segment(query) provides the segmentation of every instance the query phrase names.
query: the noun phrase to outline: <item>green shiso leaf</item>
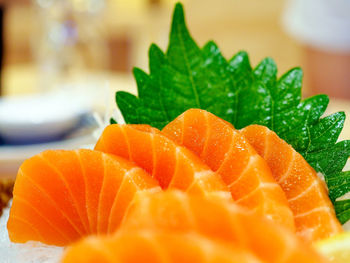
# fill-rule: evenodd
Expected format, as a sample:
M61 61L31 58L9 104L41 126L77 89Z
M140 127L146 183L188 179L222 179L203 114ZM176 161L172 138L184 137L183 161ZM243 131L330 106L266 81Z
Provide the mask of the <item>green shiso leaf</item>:
M231 91L234 84L234 80L231 72L231 68L226 60L221 54L215 43L209 42L201 50L191 37L185 24L182 5L178 4L175 9L170 38L170 43L167 51L165 55L156 45L151 45L149 52L149 60L150 74L148 75L139 68L134 69L134 75L137 82L138 92L138 97L124 92L118 92L116 100L119 107L127 123L148 123L157 128L161 128L180 114L190 108L201 108L206 109L217 115L222 117L228 120L232 119L233 111L233 107Z
M337 142L345 120L345 114L340 112L321 118L327 107L329 99L326 95L318 95L302 100L301 96L302 78L303 74L301 68L293 68L278 78L276 63L270 58L263 59L254 69L250 63L248 55L244 50L238 53L228 60L224 58L216 44L210 41L201 48L196 43L190 35L185 22L183 7L179 2L175 7L171 28L169 46L165 53L153 43L149 50L149 74L138 68L134 68L134 74L137 84L138 96L125 92L117 92L116 97L117 104L126 122L133 124L141 123L150 125L160 129L189 108L199 108L204 109L228 121L239 129L251 124L259 124L267 126L294 147L308 162L316 171L323 174L329 189L329 195L335 206L338 218L343 223L350 219L350 200L337 201L337 199L350 191L350 172L342 172L350 153L350 141Z
M337 201L335 204L335 209L337 216L339 220L342 224L346 223L349 220L350 216L350 199L345 200Z

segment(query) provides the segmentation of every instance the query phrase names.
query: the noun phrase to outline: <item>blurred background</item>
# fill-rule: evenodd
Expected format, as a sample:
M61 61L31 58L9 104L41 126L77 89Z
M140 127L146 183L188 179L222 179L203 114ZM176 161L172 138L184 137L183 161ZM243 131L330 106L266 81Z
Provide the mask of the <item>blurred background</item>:
M119 90L137 91L131 72L133 67L137 66L147 71L148 67L147 51L151 42L157 43L164 51L167 45L172 10L176 1L169 0L0 0L1 9L0 14L2 33L1 49L1 72L0 131L0 169L11 171L19 160L45 147L54 148L58 145L24 146L16 147L12 145L50 142L54 138L60 138L68 144L59 143L60 148L68 148L90 142L92 138L80 136L89 134L96 122L89 117L82 119L88 112L95 111L103 113L107 109L114 109L114 91ZM253 66L268 55L276 61L280 75L295 66L301 66L304 71L304 96L320 93L327 93L332 97L329 113L340 110L350 111L350 20L350 3L345 0L328 1L324 0L264 0L249 0L245 1L233 0L183 0L188 25L192 34L201 46L208 40L214 39L227 59L240 50L248 51ZM36 95L41 92L46 92L46 104ZM57 133L46 139L43 134L56 129ZM32 119L28 118L29 113L41 117ZM350 133L347 123L346 132ZM73 104L80 106L71 108ZM69 111L71 115L63 115ZM84 140L76 141L77 137ZM43 133L38 132L38 126ZM106 121L101 117L100 122Z
M33 87L47 89L53 82L62 80L60 74L72 77L83 72L129 74L133 66L147 68L147 50L151 42L159 44L162 48L166 47L171 14L175 1L171 0L2 0L1 16L3 31L3 56L1 90L4 95L32 92ZM267 56L274 58L281 73L295 66L301 66L305 72L305 93L316 93L326 89L331 95L350 98L349 80L350 54L349 40L350 36L350 13L348 1L333 1L327 4L325 0L290 1L272 0L261 1L257 0L240 1L236 0L184 0L189 27L196 40L202 45L209 39L215 39L226 57L230 57L236 52L243 49L249 52L253 66L257 64L261 59ZM344 35L344 45L321 43L330 38L337 42L335 34ZM325 35L314 33L322 27ZM324 14L329 7L334 7L328 14ZM323 74L327 76L320 79Z

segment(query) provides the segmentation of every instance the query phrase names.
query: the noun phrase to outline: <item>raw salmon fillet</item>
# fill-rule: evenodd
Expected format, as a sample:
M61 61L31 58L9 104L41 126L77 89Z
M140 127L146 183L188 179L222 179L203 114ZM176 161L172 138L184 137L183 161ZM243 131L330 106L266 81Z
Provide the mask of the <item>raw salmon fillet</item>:
M146 189L153 191L161 190L157 182L147 173L130 162L122 158L96 151L88 150L65 151L61 150L48 150L25 161L20 167L15 184L13 201L7 226L9 235L11 241L21 243L31 240L40 241L46 244L64 246L84 236L92 234L104 234L116 231L136 191Z
M124 125L114 124L106 127L96 145L95 150L123 157L132 161L145 170L155 178L163 189L172 188L178 189L192 193L199 193L206 194L208 193L229 194L227 187L220 177L215 173L194 154L184 147L180 146L170 139L165 136L158 130L147 125Z
M237 263L257 263L262 262L254 257L249 251L238 249L221 242L217 242L202 236L195 233L179 233L169 232L149 231L145 230L136 232L120 233L112 237L103 238L89 237L67 249L62 262L67 263L138 263L142 262L149 263Z
M328 237L342 231L341 223L337 220L333 206L328 196L328 192L325 184L320 179L315 171L300 154L295 151L291 146L266 127L258 125L251 125L241 130L241 133L246 137L249 142L266 161L270 168L274 177L284 191L294 215L297 233L306 240L314 241Z
M120 228L121 231L129 232L146 229L147 230L162 230L177 233L183 233L196 232L209 238L222 242L226 242L232 246L246 251L250 251L258 258L262 261L271 263L278 262L302 263L303 262L324 262L322 258L307 244L298 239L294 232L287 229L264 218L252 213L247 209L237 205L224 198L213 196L206 196L190 195L179 191L171 190L152 194L145 192L135 194L135 198L128 211Z
M267 164L247 141L232 125L216 116L206 111L198 109L190 109L168 124L161 132L165 134L170 138L194 152L205 163L213 170L217 172L228 186L234 199L238 203L255 211L259 214L266 216L292 230L295 230L293 215L288 205L286 197L281 188L273 177Z

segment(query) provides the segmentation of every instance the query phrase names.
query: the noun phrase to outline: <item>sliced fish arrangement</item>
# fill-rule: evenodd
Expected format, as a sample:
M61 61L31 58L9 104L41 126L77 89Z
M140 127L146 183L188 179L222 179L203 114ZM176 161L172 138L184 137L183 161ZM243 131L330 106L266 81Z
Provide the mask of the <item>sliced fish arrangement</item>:
M327 194L327 189L304 159L274 133L263 127L251 126L238 131L229 123L204 110L190 109L168 124L162 131L147 125L125 125L113 124L106 127L93 150L48 150L25 161L19 169L13 192L13 201L7 226L11 242L39 241L48 245L67 246L62 262L222 262L327 262L309 245L311 241L334 235L342 231Z

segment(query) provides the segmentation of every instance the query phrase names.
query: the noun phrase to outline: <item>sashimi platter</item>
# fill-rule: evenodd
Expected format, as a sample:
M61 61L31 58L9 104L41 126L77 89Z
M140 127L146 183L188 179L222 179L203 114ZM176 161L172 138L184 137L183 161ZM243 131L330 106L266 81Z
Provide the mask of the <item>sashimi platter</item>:
M350 236L343 226L350 220L350 200L346 197L350 189L350 172L344 168L350 154L350 141L338 141L346 117L342 111L324 116L330 98L325 95L318 95L305 99L301 98L302 69L294 68L277 78L277 66L271 58L264 59L255 68L251 67L247 53L242 51L228 59L224 57L215 43L211 41L199 48L187 29L182 3L177 3L174 10L168 48L165 52L153 43L149 50L149 74L138 68L133 69L138 91L137 96L120 90L116 95L116 104L123 118L112 118L99 137L93 149L59 150L47 150L26 160L19 168L13 191L13 197L4 210L0 222L0 262L72 263L95 262L107 263L166 262L250 263L266 262L291 263L350 262Z

